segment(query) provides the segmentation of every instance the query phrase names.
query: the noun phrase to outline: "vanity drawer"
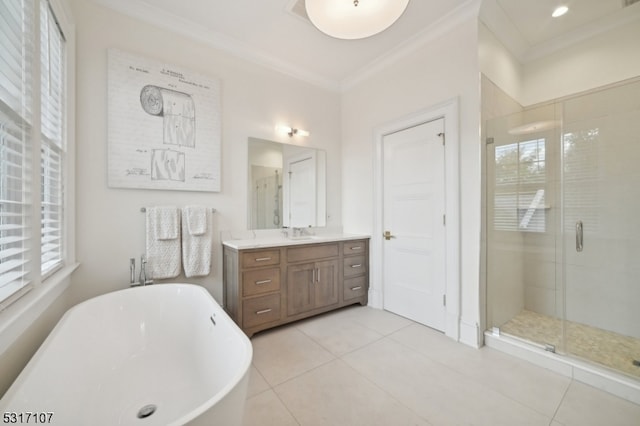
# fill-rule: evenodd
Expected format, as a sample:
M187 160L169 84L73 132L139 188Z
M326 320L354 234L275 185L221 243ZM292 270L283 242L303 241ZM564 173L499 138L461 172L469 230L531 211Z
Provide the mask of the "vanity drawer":
M274 250L265 250L246 252L242 253L242 267L245 268L257 267L273 265L278 265L280 262L280 252L279 248Z
M365 274L367 270L365 260L365 256L353 256L344 258L343 263L344 264L343 273L344 278Z
M331 257L337 257L339 254L338 242L333 244L315 244L310 246L290 248L287 249L287 262L293 262L313 260Z
M342 244L342 253L344 256L348 256L357 254L361 254L365 253L366 249L366 241L362 240L358 240L354 241L347 241Z
M251 296L274 291L278 291L280 288L281 275L279 266L275 268L252 270L246 271L242 273L242 293L243 297Z
M267 323L280 320L281 314L281 298L280 294L274 294L266 296L243 300L243 328L248 328Z
M366 295L368 288L366 278L366 276L359 277L344 280L343 295L343 299L346 301Z

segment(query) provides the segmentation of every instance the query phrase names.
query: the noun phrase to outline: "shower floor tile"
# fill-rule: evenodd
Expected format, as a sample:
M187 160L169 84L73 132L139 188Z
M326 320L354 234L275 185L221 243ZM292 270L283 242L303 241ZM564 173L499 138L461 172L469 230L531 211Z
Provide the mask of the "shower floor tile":
M609 331L578 323L566 321L567 345L566 352L571 355L591 361L634 377L640 377L640 366L634 365L634 360L640 361L640 339L622 335ZM499 332L541 344L550 344L561 349L562 323L560 319L530 311L524 310L499 328Z

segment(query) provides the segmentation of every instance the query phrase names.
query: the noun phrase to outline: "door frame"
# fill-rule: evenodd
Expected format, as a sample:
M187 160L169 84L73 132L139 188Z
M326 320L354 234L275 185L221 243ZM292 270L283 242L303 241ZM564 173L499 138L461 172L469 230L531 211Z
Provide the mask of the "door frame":
M444 119L445 145L445 212L446 216L445 239L446 248L445 257L446 311L445 334L456 341L460 340L460 305L461 301L460 288L460 215L459 114L459 102L457 97L395 120L374 129L373 148L374 155L373 174L374 178L373 199L373 235L371 239L371 266L370 306L383 309L383 247L382 243L383 225L383 141L385 136L408 128L439 119Z

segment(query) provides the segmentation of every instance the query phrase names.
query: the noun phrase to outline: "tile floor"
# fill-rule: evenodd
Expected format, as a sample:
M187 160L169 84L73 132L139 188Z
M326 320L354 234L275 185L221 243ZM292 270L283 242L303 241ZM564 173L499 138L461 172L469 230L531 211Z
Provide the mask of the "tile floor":
M388 312L367 307L355 306L257 334L252 338L254 357L245 414L245 425L276 426L301 425L378 425L391 426L414 425L477 425L624 426L640 426L640 406L490 348L474 349L452 341L440 333Z

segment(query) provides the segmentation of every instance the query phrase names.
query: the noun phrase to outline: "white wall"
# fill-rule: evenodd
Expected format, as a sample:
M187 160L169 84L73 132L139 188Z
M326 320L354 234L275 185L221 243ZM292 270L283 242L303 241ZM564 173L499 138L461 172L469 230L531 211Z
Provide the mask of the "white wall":
M180 206L190 203L207 205L215 208L214 225L218 231L247 229L247 138L251 137L307 145L326 150L328 167L328 207L332 226L339 226L341 218L340 96L230 55L205 45L117 13L85 0L74 0L73 10L77 26L77 258L81 265L72 278L71 297L73 302L129 286L128 258L144 254L144 214L139 211L142 206L171 203ZM178 65L182 68L221 79L222 90L222 189L220 193L112 189L107 187L107 87L107 57L106 48L118 48L132 53ZM215 255L212 275L206 278L188 281L202 283L218 301L222 301L222 259L219 236L217 231L214 240ZM310 130L312 136L304 138L275 134L275 124L285 124Z
M400 59L380 72L363 80L345 92L342 99L343 178L343 223L345 231L372 234L374 213L378 206L373 205L374 129L385 124L453 98L459 98L460 117L461 221L461 265L462 297L461 306L462 322L468 332L465 342L475 346L478 342L476 328L479 318L480 181L479 109L480 105L477 42L478 38L477 15L458 24L448 32L422 46L411 54ZM379 284L375 280L372 284L374 291L380 291ZM372 252L372 258L377 258L378 254Z
M626 25L615 28L610 31L587 40L537 60L526 63L523 69L523 82L521 98L516 98L522 105L527 106L596 88L640 75L640 50L638 43L640 36L640 25L637 20Z
M523 73L523 69L522 65L513 54L508 51L501 42L482 22L479 22L478 54L480 67L481 72L495 85L502 91L516 101L522 97ZM501 111L493 108L500 108L503 104L508 107L510 102L489 102L484 105L492 110L486 111L493 117L498 117ZM483 89L483 102L485 95L492 97L492 93L486 93ZM493 90L489 84L488 89Z

